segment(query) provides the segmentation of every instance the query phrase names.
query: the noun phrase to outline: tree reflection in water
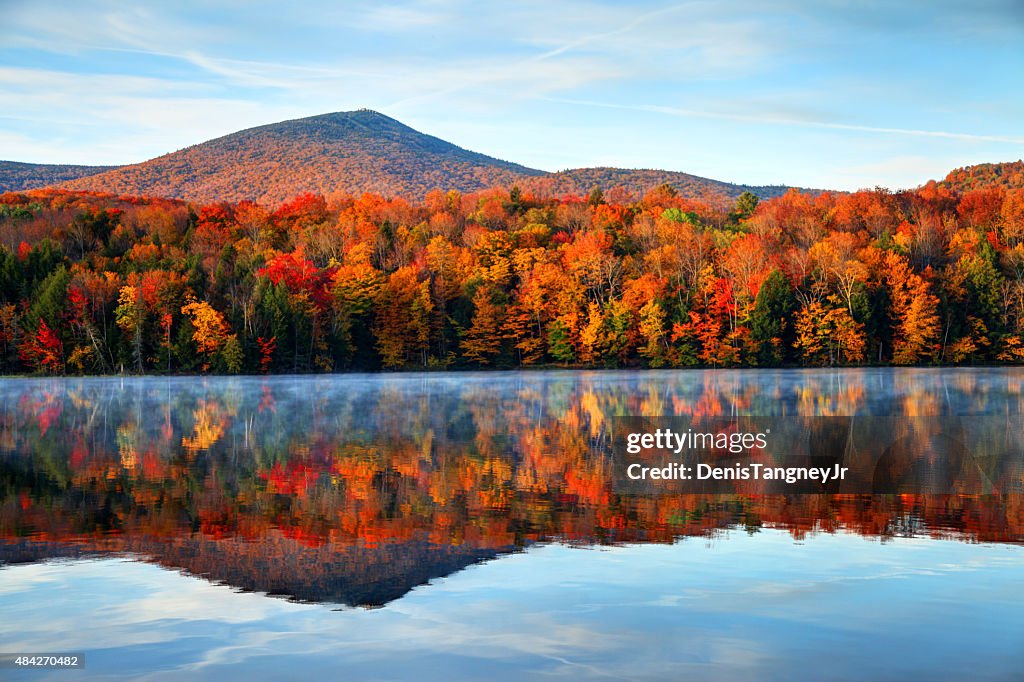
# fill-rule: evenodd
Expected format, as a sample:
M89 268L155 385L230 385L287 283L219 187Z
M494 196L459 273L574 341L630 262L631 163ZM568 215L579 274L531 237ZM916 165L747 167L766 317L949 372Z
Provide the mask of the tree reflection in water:
M1024 373L1017 370L876 370L836 371L577 372L230 378L173 378L10 380L0 383L0 561L23 562L94 553L136 553L158 563L239 587L313 601L377 606L402 596L413 586L529 544L554 540L583 544L670 543L684 536L707 536L734 530L755 533L762 527L784 528L796 538L842 530L882 538L906 535L1008 543L1024 541L1023 496L835 495L621 495L612 486L607 444L610 417L618 415L832 415L1023 414ZM1017 464L1007 488L1021 490L1023 467Z

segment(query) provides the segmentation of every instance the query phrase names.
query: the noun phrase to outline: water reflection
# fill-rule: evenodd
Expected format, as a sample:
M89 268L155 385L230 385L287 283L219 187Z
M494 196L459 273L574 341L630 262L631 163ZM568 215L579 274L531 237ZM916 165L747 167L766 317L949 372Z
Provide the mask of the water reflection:
M837 529L874 537L916 536L1010 543L1024 542L1024 507L1019 496L891 496L616 495L605 450L609 418L618 415L845 415L1024 414L1024 372L1017 370L877 370L837 371L601 372L246 378L6 380L0 388L0 562L22 563L60 556L129 552L233 586L312 601L378 606L400 597L414 586L494 556L553 539L578 544L671 543L683 536L710 536L728 529L783 528L796 538Z

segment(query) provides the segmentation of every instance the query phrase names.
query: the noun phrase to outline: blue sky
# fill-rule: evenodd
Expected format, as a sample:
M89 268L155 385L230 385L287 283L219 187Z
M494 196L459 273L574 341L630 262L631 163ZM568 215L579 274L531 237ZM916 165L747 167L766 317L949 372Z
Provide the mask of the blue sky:
M545 170L601 165L679 170L727 181L850 189L873 186L912 187L964 164L1024 158L1024 4L1018 0L859 2L828 0L653 2L614 3L561 1L485 3L456 1L275 3L234 0L165 3L0 1L0 159L56 163L133 163L243 128L303 116L369 107L464 147Z

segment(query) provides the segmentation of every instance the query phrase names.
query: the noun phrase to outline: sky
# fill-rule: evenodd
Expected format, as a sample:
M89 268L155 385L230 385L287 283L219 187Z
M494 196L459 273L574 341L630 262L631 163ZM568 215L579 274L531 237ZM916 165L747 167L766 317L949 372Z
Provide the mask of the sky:
M257 124L368 107L468 149L548 171L596 165L677 170L726 181L850 190L866 187L912 188L962 165L1021 159L1024 155L1024 6L1022 0L859 0L720 0L636 2L410 0L402 2L267 2L247 0L156 2L0 0L0 159L44 163L107 164L134 163Z

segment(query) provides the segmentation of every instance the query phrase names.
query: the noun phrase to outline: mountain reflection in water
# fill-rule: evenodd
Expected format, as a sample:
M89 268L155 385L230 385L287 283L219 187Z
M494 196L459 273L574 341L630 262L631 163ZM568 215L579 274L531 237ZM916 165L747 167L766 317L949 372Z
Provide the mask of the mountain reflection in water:
M836 371L577 372L229 378L139 378L8 380L0 382L0 562L13 564L84 555L127 553L239 588L309 601L381 606L432 579L531 544L554 540L579 544L670 543L684 536L710 536L733 529L754 533L765 527L784 529L797 538L841 530L874 537L917 536L1003 543L1024 542L1023 496L837 495L624 495L614 492L607 454L608 419L620 415L919 415L1024 414L1024 372L1017 370L874 370Z

